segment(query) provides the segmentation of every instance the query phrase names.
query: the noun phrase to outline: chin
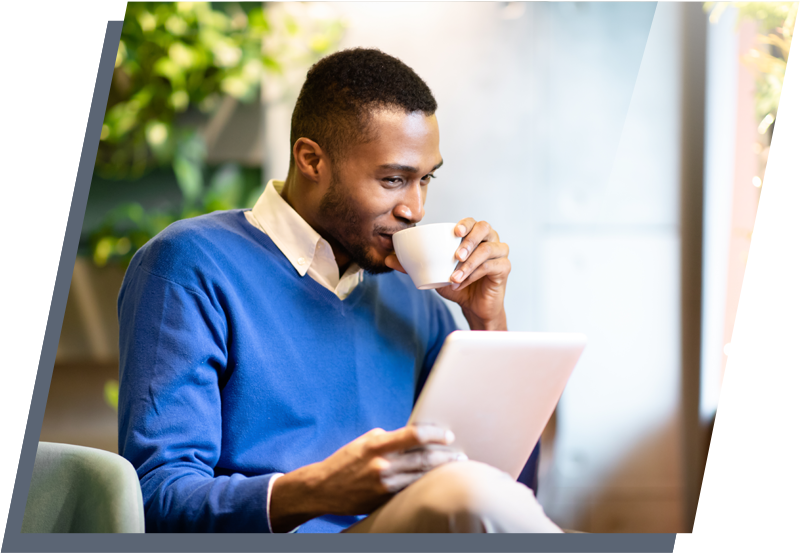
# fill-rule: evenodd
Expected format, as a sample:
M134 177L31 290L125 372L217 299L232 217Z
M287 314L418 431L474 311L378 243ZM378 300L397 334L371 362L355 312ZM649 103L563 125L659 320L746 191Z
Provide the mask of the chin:
M378 256L371 256L357 262L361 268L362 268L369 274L375 275L387 273L393 271L393 270L384 263L385 257L382 258Z
M373 275L388 273L394 270L385 264L385 257L392 253L388 253L382 256L379 249L371 249L372 252L361 252L354 255L355 262L366 272Z
M350 254L354 262L367 273L375 275L392 272L393 270L385 264L385 258L394 252L391 250L387 250L371 241L364 241L353 240L349 241L339 241Z
M376 275L388 273L393 271L392 269L384 264L379 265L372 265L368 267L361 265L365 272L372 275Z

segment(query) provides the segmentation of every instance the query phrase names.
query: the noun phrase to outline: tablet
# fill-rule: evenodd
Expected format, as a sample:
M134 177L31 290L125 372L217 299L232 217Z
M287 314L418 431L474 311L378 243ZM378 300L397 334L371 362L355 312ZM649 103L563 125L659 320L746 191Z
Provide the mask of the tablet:
M586 336L581 334L483 331L455 331L447 337L409 419L409 424L433 424L451 430L456 437L452 447L464 452L471 459L489 464L515 477L519 476L548 421L586 344Z

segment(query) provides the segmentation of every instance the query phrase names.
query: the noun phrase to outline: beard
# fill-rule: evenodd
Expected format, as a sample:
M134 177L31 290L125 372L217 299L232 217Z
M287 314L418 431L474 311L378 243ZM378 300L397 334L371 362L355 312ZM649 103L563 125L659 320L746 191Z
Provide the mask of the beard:
M326 230L351 256L353 261L370 274L381 274L393 271L385 263L383 258L373 255L370 246L370 239L379 233L389 233L393 230L375 224L372 236L364 237L361 233L361 218L354 208L354 202L345 194L337 172L333 171L330 186L323 196L319 208L319 217Z

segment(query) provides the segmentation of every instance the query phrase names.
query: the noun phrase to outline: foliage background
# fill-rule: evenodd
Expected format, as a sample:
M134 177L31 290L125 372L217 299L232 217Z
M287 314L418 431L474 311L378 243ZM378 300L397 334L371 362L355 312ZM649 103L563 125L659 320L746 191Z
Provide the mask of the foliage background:
M220 210L253 205L262 185L260 168L249 168L230 161L213 168L207 164L208 151L203 128L228 99L244 105L257 101L264 80L282 80L287 66L307 67L337 46L344 29L343 22L299 5L267 5L260 3L156 2L128 3L95 166L92 191L138 188L159 187L165 194L163 203L146 209L141 202L118 202L99 222L84 230L80 253L91 257L98 267L111 263L126 266L135 251L161 230L178 219Z
M337 46L345 27L341 20L302 4L175 2L132 2L127 5L96 161L87 211L105 194L113 205L97 223L84 230L78 255L90 256L96 266L119 265L125 268L136 251L173 221L206 213L253 205L262 188L261 169L230 161L217 166L209 165L205 129L216 113L226 106L257 102L266 79L283 84L287 71L299 67L306 68ZM116 410L118 399L118 381L107 380L102 394L107 404ZM148 208L142 201L118 201L112 199L147 197L146 191L154 192L159 201Z

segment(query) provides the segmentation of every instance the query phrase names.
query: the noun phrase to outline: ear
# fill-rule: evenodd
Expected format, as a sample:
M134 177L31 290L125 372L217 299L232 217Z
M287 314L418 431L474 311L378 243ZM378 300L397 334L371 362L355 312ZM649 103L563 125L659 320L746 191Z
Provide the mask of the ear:
M292 151L296 168L305 179L313 182L318 183L330 164L327 157L317 143L307 138L301 137L294 143Z

